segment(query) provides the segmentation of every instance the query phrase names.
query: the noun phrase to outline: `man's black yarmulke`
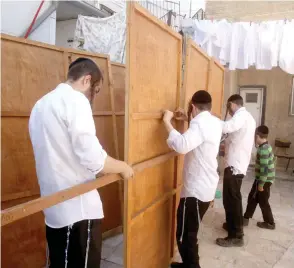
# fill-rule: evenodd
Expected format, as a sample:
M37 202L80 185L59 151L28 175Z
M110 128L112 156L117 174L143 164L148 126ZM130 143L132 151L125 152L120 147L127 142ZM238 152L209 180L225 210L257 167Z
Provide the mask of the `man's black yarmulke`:
M212 102L212 100L211 96L208 92L204 90L200 90L200 91L195 92L192 98L192 102L195 104L208 104Z

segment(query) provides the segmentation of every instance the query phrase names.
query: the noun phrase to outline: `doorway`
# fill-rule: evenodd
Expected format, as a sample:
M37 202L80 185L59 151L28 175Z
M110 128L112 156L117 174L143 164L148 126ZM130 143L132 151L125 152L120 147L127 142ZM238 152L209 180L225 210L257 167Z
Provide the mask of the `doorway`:
M252 115L256 122L257 127L258 126L262 124L264 124L264 117L265 91L265 87L261 86L244 86L240 87L240 94L242 97L244 101L244 106Z
M244 106L247 110L247 111L251 113L256 122L256 126L260 126L260 125L264 124L265 116L265 97L266 87L264 86L244 86L240 87L240 94L242 97L244 102ZM251 161L251 165L255 162L256 150L255 143L253 146Z

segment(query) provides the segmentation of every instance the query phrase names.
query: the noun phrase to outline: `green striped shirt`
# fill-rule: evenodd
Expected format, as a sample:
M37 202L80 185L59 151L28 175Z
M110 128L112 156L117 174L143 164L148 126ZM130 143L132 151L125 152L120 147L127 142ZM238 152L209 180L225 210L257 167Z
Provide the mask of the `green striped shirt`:
M257 152L255 170L256 179L259 181L259 185L263 185L267 182L273 183L275 178L275 173L274 154L271 146L266 142L258 147Z

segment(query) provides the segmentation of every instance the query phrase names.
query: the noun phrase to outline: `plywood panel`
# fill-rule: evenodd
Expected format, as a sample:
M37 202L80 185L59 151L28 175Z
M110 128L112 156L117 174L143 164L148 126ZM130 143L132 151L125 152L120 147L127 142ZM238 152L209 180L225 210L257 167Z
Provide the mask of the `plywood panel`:
M185 101L184 106L187 110L187 106L194 93L200 90L207 90L208 84L208 80L209 66L210 58L200 50L200 48L189 39L187 43L186 50L186 58L184 82Z
M181 70L181 58L182 40L180 35L174 32L165 24L151 15L141 7L133 2L128 2L127 76L126 120L125 159L131 164L140 163L171 152L166 143L167 133L162 122L160 115L164 109L175 110L179 104L180 98ZM134 178L125 182L125 218L124 231L126 243L125 248L125 268L144 267L167 267L170 260L172 233L172 227L174 219L174 206L173 197L177 183L177 172L175 166L175 157L172 158L136 174Z
M110 184L99 189L99 193L102 201L104 213L104 218L102 224L102 231L105 232L113 229L117 227L122 225L122 212L120 202L120 195L119 190L120 192L119 183L117 182Z
M117 124L118 141L119 153L119 159L122 160L124 159L124 144L125 126L125 116L116 116Z
M1 99L2 111L24 112L29 114L33 106L38 99L54 88L62 81L65 79L65 75L63 62L63 52L36 46L29 44L17 42L13 42L2 38L1 47L1 60L3 68L1 70Z
M111 65L113 81L114 94L115 98L114 97L115 103L115 111L118 112L124 112L125 110L125 75L126 77L125 70L125 65L118 64L114 63L111 64Z
M160 198L165 194L173 190L174 164L174 159L170 159L170 160L164 163L145 170L141 172L136 175L132 182L132 186L131 199L135 200L130 207L131 215L134 215L139 212L146 207L156 200Z
M45 267L46 261L46 247L44 218L43 213L40 212L5 226L2 228L1 237L1 267L10 268L18 268ZM33 197L25 198L1 203L1 209L5 209L31 200L39 196Z
M3 117L1 124L1 146L2 144L1 153L1 194L2 198L7 199L14 194L20 193L28 191L38 193L39 191L35 168L35 164L32 147L30 141L28 130L28 118L8 117Z
M103 55L95 56L95 54L86 53L80 52L82 53L76 52L78 51L71 50L71 55L72 61L73 61L80 57L86 57L92 60L98 65L102 72L104 81L103 82L103 86L99 93L96 97L93 106L93 111L94 113L98 111L111 111L110 92L109 87L110 85L108 63L109 60L107 56Z
M184 96L184 108L187 109L189 100L190 100L194 93L200 90L208 90L212 97L212 111L215 115L220 117L222 108L223 101L224 79L224 68L218 63L204 52L190 39L188 39L186 47L185 67L184 82L183 92Z
M102 146L110 156L115 157L115 152L114 135L113 130L112 117L110 116L94 116L94 118L96 129L97 136Z
M129 150L129 161L132 163L136 163L141 162L168 152L170 151L167 145L166 141L167 137L167 133L165 128L161 120L155 119L151 119L147 120L133 120L131 125L129 126L130 136L131 142Z
M208 89L208 90L211 95L213 100L212 103L212 112L220 117L221 117L222 113L223 102L224 78L224 70L219 65L218 66L214 60L212 63L211 61L211 74L210 83L211 83Z
M78 57L88 57L94 60L100 67L104 74L104 86L94 103L94 117L98 138L103 146L111 156L116 157L117 150L115 141L116 135L113 122L116 122L110 96L111 83L110 74L111 70L108 56L88 53L72 50L64 50L44 44L7 36L1 36L1 43L2 61L5 68L1 68L2 82L1 98L2 110L1 139L2 146L1 155L1 166L2 188L1 192L2 202L2 209L17 204L27 201L39 193L39 187L37 181L33 153L28 131L28 121L31 110L36 101L53 89L61 82L65 81L69 63ZM45 263L45 252L44 219L42 213L34 215L4 227L2 234L2 254L4 263L3 267L43 267ZM103 230L107 231L122 225L121 216L119 188L119 183L114 183L101 189L101 197L104 207L105 219L103 223ZM108 115L96 115L103 113ZM27 196L29 199L22 199Z
M131 223L130 230L130 236L132 237L130 246L133 250L132 251L130 263L130 267L150 268L151 267L168 267L170 259L170 251L169 247L171 238L170 232L172 224L171 212L172 210L172 200L171 198L163 203L153 207L141 214Z

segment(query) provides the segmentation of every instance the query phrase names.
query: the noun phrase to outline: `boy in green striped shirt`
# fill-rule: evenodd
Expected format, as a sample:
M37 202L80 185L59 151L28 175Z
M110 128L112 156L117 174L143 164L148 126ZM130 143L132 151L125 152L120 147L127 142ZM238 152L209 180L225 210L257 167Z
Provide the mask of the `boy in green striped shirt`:
M244 215L244 226L247 226L249 224L249 220L253 215L258 203L260 207L262 212L264 222L258 222L257 225L258 227L272 230L275 229L275 224L271 208L269 202L270 192L270 188L275 178L275 171L274 154L271 146L268 142L268 138L269 130L267 126L261 125L256 130L255 137L255 141L257 149L256 163L255 168L255 180L252 187L251 191L248 197L248 202L246 211Z

